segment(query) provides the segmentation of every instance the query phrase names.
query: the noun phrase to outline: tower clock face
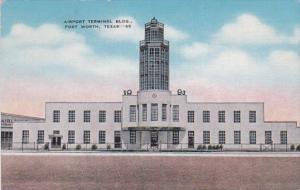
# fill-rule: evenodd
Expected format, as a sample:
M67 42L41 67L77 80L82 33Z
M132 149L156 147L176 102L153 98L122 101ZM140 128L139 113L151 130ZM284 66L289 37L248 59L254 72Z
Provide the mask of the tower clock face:
M155 94L154 92L152 95L152 98L156 98L157 96L156 92Z

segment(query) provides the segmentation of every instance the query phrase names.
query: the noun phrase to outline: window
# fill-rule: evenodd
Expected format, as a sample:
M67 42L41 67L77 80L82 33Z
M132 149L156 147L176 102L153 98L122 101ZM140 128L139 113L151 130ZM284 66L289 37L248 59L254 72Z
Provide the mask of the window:
M225 144L225 131L219 131L219 144Z
M240 123L240 111L234 111L234 123Z
M179 122L179 105L173 105L173 122Z
M71 122L75 122L75 110L69 110L68 115L68 121Z
M179 144L179 131L173 131L173 144Z
M249 111L249 122L251 123L255 123L256 121L256 111Z
M136 122L136 105L130 105L129 114L129 118L130 122Z
M44 144L44 130L38 130L38 134L37 141L38 144Z
M272 131L265 131L265 144L272 144Z
M194 111L188 111L188 121L189 123L193 123L194 121Z
M210 131L203 131L203 144L210 144Z
M205 110L207 111L203 111L203 123L209 123L210 121L210 111Z
M68 133L68 144L75 144L75 130L69 130Z
M106 132L104 131L99 131L99 144L105 144L106 142Z
M102 110L100 110L99 113L99 122L104 123L102 122L106 122L106 111Z
M29 142L29 130L23 130L22 133L22 143L24 144L28 144Z
M234 131L234 144L241 144L241 131Z
M219 123L224 123L225 121L225 111L219 111L218 114L218 119Z
M136 144L136 131L130 131L130 144Z
M158 121L158 104L151 104L151 121Z
M167 104L162 104L162 121L166 121L167 119Z
M84 122L90 122L90 113L92 113L88 110L85 110L84 113Z
M147 104L142 104L142 121L147 121Z
M60 122L60 111L58 110L54 110L53 113L53 122L57 122L55 123Z
M249 134L250 144L256 144L256 131L250 131Z
M121 110L115 110L114 113L114 122L117 123L121 122L122 117L121 116Z
M83 138L84 144L90 144L90 131L84 131L84 135L83 137L84 139Z
M287 144L287 131L280 131L280 143L283 144Z

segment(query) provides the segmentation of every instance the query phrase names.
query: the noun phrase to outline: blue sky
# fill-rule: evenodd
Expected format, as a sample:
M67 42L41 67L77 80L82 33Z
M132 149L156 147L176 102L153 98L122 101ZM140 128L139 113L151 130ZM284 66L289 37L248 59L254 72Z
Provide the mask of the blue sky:
M150 1L124 0L97 1L87 0L50 1L34 0L6 0L2 5L1 69L0 82L6 85L1 85L0 90L7 92L1 95L2 102L0 107L3 111L37 115L43 114L43 102L48 101L120 101L122 89L130 88L138 91L138 41L143 39L143 25L154 16L165 24L166 39L170 41L171 81L171 90L184 87L189 93L189 99L193 101L264 101L269 112L267 118L278 120L300 120L300 60L299 56L300 30L299 24L300 18L300 0L249 0L229 1L214 0L200 1L194 0L184 1L178 0L168 1L154 0ZM81 29L74 30L64 29L64 21L70 19L115 19L126 18L134 22L132 29L124 31L85 30ZM30 109L19 109L20 105L28 105ZM272 112L275 108L279 112Z

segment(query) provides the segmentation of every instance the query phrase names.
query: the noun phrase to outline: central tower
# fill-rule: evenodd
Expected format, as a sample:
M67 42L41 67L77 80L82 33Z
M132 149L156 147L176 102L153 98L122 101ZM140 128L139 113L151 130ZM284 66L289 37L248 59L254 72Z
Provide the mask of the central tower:
M166 40L164 40L164 24L158 22L154 16L151 21L145 24L145 39L140 42L140 54L139 77L139 86L140 90L155 90L153 89L162 90L169 90L169 42Z

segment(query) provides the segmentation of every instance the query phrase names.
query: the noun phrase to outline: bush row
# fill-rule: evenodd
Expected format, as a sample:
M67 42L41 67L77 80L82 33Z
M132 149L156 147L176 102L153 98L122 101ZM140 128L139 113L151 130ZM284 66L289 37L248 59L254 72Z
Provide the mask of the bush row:
M223 149L223 145L222 144L220 145L207 145L209 146L203 145L198 145L197 150L222 150Z
M300 144L296 146L297 145L292 144L290 147L291 152L292 151L296 151L294 150L299 151L300 151Z

